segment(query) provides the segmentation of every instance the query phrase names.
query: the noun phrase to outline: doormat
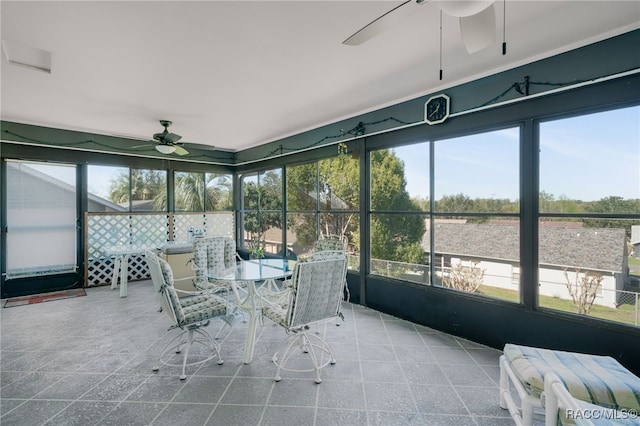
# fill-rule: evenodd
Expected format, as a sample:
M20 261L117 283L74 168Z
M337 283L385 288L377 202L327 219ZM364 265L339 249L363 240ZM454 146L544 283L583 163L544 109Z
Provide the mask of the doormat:
M77 297L86 296L86 291L82 288L77 289L73 289L40 294L17 297L6 299L4 306L4 308L26 305L50 301Z

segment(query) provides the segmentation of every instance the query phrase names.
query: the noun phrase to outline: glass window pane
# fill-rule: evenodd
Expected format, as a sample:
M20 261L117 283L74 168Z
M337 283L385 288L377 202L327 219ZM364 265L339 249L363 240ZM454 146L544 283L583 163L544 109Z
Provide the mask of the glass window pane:
M137 169L131 169L131 211L167 211L167 172L163 170Z
M249 212L245 212L241 214L243 230L243 247L247 249L251 248L260 238L260 226L259 215L257 211L251 211Z
M198 172L182 172L176 171L174 174L174 195L175 211L204 211L204 173Z
M257 211L259 207L258 184L258 174L252 174L250 175L246 175L241 177L242 194L242 204L241 206L242 210L248 211L252 210Z
M295 252L298 256L311 254L314 242L318 239L317 232L317 225L318 215L315 213L287 213L287 241L289 248Z
M129 168L107 166L89 165L87 173L88 175L88 210L91 212L124 212L129 211Z
M351 158L351 156L341 155L332 158L319 161L319 204L321 210L358 210L359 202L359 160Z
M332 235L338 236L346 240L350 249L355 250L357 247L357 240L356 236L359 235L359 213L347 213L333 212L331 213L322 213L319 215L320 223L320 233L319 238L326 237Z
M227 210L231 210L233 207L233 177L231 174L205 173L206 189L206 211Z
M435 220L433 232L434 236L435 270L434 284L465 292L483 294L487 296L519 302L520 269L519 254L519 221L507 218L492 217L486 219L485 223L474 223L467 219L444 218ZM430 238L430 233L426 232L426 238Z
M259 203L261 211L268 210L273 210L277 211L282 209L282 169L275 169L273 170L269 170L259 174Z
M278 213L263 213L261 217L262 233L261 246L264 247L266 253L278 255L284 255L282 240L282 212Z
M75 166L7 161L7 194L6 219L7 223L6 258L7 278L11 278L76 271L76 170Z
M633 232L640 236L640 220L609 220L584 218L579 221L541 221L539 232L539 302L540 306L578 314L596 317L637 326L640 325L638 316L640 276L640 256L634 254L628 233Z
M429 211L429 193L430 189L429 182L429 143L419 143L412 145L397 147L391 150L380 150L371 152L371 210L412 211Z
M370 237L371 251L371 273L426 284L428 283L428 254L429 240L424 238L428 216L424 215L388 214L371 214L371 233Z
M540 212L561 213L584 212L589 202L604 199L617 200L630 202L627 207L611 205L612 210L606 213L640 213L640 106L542 123L540 127ZM626 211L628 206L632 210Z
M519 128L502 130L435 142L434 161L435 207L437 212L456 212L517 213L519 209Z
M317 192L318 170L317 162L292 166L287 167L287 183L286 187L287 195L287 211L315 211L317 208Z
M640 177L640 107L633 107L542 123L540 127L540 211L542 216L539 227L539 306L639 326L638 310L639 302L637 289L640 284ZM623 219L619 215L632 216ZM560 217L553 213L564 213Z

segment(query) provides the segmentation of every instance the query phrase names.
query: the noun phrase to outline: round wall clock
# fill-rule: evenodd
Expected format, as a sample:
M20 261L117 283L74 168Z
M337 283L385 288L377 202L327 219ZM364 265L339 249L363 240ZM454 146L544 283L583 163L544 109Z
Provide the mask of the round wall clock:
M429 125L439 124L445 121L449 117L450 111L450 97L444 94L441 94L430 97L425 105L425 120Z

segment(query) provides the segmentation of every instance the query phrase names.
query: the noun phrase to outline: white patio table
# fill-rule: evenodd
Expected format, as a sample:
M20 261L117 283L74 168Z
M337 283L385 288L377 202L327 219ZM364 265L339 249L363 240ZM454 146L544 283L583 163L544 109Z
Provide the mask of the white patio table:
M111 289L116 289L118 286L118 275L120 275L120 297L125 298L127 295L128 269L128 260L131 255L142 254L147 250L154 250L158 247L150 245L135 245L130 244L126 245L122 245L102 246L102 252L107 256L115 258L114 270L113 271Z
M270 293L265 290L277 288L274 280L286 278L292 275L294 262L286 259L278 258L271 258L267 259L241 260L233 267L224 269L208 269L207 276L212 279L230 281L236 300L236 306L249 314L249 321L243 363L248 364L252 361L257 329L262 307L269 302L265 297ZM247 281L247 293L242 296L235 282ZM261 288L266 292L258 291L255 283L264 282Z

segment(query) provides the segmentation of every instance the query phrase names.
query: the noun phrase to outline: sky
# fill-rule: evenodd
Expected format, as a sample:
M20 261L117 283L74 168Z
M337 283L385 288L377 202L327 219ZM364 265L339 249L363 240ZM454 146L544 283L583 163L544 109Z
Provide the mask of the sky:
M640 198L640 106L544 122L540 128L540 189L555 196L585 201L594 201L609 196L618 196L628 199ZM495 198L515 200L519 198L518 167L518 128L503 130L435 142L435 154L436 200L443 195L465 194L471 198ZM429 160L428 143L420 143L392 149L404 161L408 193L413 197L427 198L429 193ZM125 169L90 165L89 170L89 191L108 199L108 187L111 179ZM56 168L49 165L38 165L33 167L52 174L56 177L72 185L75 181L73 167ZM50 172L57 169L61 172Z
M540 125L540 189L555 196L585 201L594 201L609 196L618 196L628 199L640 199L640 106L545 122ZM518 169L518 129L514 128L466 137L437 141L435 145L435 162L436 200L444 194L451 195L462 193L472 198L506 198L513 200L519 198ZM394 148L394 152L404 161L408 193L413 197L427 198L429 189L428 174L428 143Z

